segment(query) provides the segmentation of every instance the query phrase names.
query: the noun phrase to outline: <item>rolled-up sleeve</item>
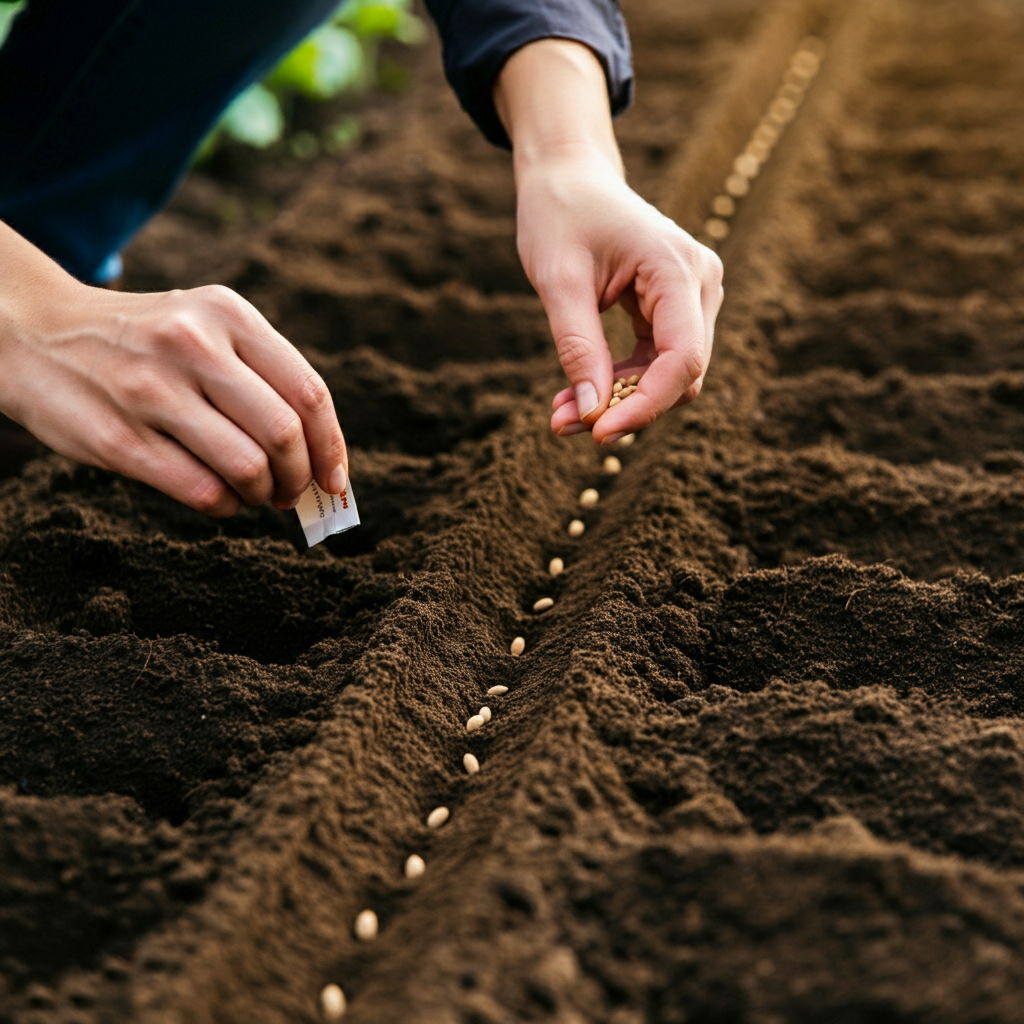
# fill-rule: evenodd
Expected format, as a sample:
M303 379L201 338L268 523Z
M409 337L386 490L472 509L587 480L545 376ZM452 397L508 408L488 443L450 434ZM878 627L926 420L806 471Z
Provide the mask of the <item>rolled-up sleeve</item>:
M613 116L628 108L633 96L632 59L627 31L616 0L425 0L442 37L446 75L461 104L491 142L510 149L509 139L496 111L492 94L494 83L505 62L517 50L531 41L547 37L559 37L587 44L604 66Z

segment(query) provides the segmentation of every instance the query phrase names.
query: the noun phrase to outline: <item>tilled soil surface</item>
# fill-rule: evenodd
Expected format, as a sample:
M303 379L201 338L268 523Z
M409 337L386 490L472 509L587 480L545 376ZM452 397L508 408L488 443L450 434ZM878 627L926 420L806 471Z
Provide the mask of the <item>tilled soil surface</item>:
M0 486L0 1021L16 1024L316 1022L322 985L341 984L352 1024L732 1024L1024 1021L1024 209L1024 10L1009 1L865 0L855 3L628 0L639 74L638 106L620 124L628 166L638 189L695 232L803 35L826 41L822 73L735 217L722 251L729 274L713 369L701 399L615 450L625 469L608 477L589 438L555 439L548 432L549 398L562 383L541 310L516 262L509 158L482 143L443 87L433 50L420 56L415 92L373 111L360 148L317 163L271 221L224 239L218 184L197 176L129 253L129 285L165 288L223 279L250 297L322 370L343 416L364 527L306 551L295 518L263 507L214 524L143 487L50 456ZM378 939L357 943L352 922L367 907L380 917ZM425 876L407 881L401 868L411 852L426 859ZM464 722L486 702L494 718L470 735ZM424 825L436 805L452 810L441 830ZM601 501L583 510L577 496L593 485ZM610 338L623 345L622 320L608 317ZM579 515L587 532L570 540L565 527Z

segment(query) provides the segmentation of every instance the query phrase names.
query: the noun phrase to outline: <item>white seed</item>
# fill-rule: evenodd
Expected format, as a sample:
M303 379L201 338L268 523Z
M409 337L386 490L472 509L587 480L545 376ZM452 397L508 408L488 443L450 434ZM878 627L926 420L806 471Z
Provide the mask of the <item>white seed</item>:
M554 557L549 563L548 570L550 575L553 577L560 575L564 570L564 563L562 559L558 557Z
M623 389L624 385L620 381L616 381L613 387L613 395L618 394Z
M584 524L581 520L575 519L569 523L568 530L570 537L576 538L581 537L585 530Z
M592 508L599 502L599 494L597 490L593 488L587 488L579 495L579 504L585 508Z
M319 1001L323 1018L327 1021L337 1021L344 1015L347 1005L345 996L341 988L336 984L331 983L324 986L320 993Z
M492 696L503 695L507 693L509 688L503 685L496 685L489 688L486 695Z
M371 910L364 910L358 914L355 921L354 930L355 937L360 941L367 942L374 940L377 936L379 927L377 915Z
M524 637L516 637L512 642L510 648L511 654L514 656L519 656L524 652L526 644Z
M485 723L491 721L492 715L490 708L486 706L480 708L478 715L483 719Z
M621 394L621 398L625 399L638 390L637 385L630 385L626 388L625 388Z
M605 474L613 475L620 474L622 467L621 461L616 456L608 455L603 462L602 467Z
M480 765L478 759L471 753L466 753L463 758L463 762L466 772L471 775L476 774L480 769Z
M411 854L405 862L404 873L407 878L412 879L419 878L424 874L426 866L423 858L416 854Z
M554 606L554 600L548 596L537 600L533 606L533 611L537 613L545 611Z
M730 195L737 198L745 196L750 191L750 184L749 179L745 176L737 173L733 173L725 180L725 191Z
M625 377L619 377L621 378L617 378L616 383L617 383L624 387L626 385L627 381Z
M731 196L725 195L718 195L713 200L711 206L712 211L716 216L725 218L730 217L736 212L736 205L735 201Z
M621 446L626 447L631 446L636 440L636 433L630 433L621 438L617 443Z
M627 381L627 386L634 386L639 383L640 379L640 375L636 374L632 374Z
M431 811L426 820L426 823L429 828L435 829L441 827L448 819L450 815L448 807L440 806Z
M479 714L477 714L470 717L467 722L466 727L466 732L472 732L482 728L485 723L486 725L486 719Z
M613 395L609 402L609 408L616 406L620 403L621 399L618 395Z

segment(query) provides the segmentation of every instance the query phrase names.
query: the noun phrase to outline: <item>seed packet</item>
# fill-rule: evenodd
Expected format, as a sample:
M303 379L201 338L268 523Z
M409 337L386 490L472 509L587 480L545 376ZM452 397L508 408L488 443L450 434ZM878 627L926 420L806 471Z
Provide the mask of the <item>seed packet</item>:
M361 523L351 486L339 495L328 494L322 491L314 481L303 494L296 509L307 543L311 547L323 541L329 536L352 529Z

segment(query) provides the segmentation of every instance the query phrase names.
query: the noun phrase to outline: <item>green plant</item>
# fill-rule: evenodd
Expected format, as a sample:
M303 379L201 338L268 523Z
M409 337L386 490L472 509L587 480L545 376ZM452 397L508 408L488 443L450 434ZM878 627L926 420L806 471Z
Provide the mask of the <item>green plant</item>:
M409 45L420 43L426 36L425 24L411 11L411 0L344 0L331 17L281 60L265 78L245 91L233 102L197 152L197 161L210 156L223 134L252 147L264 148L282 139L287 124L281 101L295 94L322 101L346 92L358 92L376 83L380 74L378 55L380 40L390 38ZM301 158L313 155L322 147L331 151L349 144L358 137L358 126L350 115L329 128L322 141L308 132L297 132L290 141L293 154Z
M25 6L26 0L0 0L0 46L2 46L9 32L15 17Z

